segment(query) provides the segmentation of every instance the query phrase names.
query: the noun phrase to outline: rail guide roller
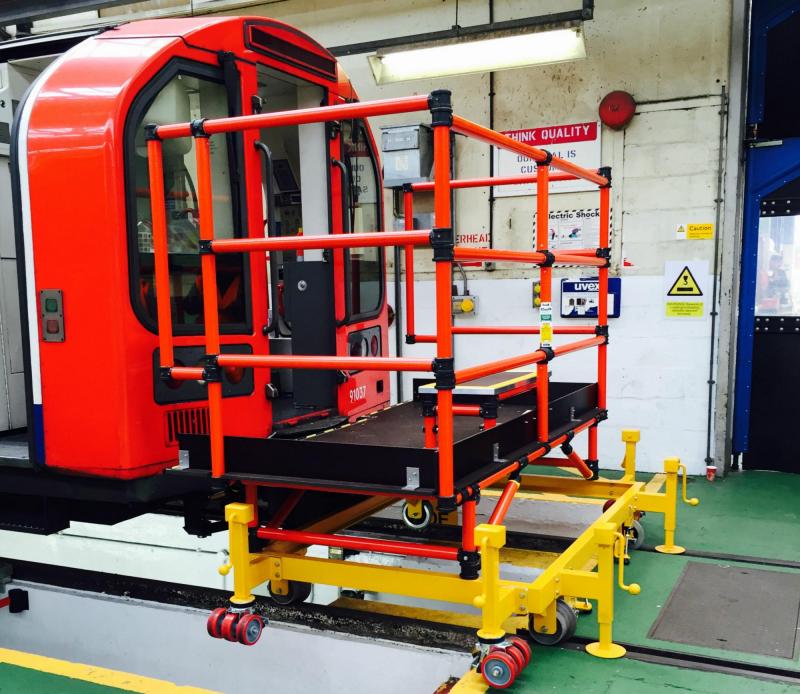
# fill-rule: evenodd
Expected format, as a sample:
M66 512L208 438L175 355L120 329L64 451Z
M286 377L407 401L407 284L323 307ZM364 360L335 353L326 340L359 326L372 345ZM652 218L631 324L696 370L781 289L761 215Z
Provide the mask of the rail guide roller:
M552 642L573 630L563 602L578 596L598 601L599 639L588 650L606 658L621 654L611 635L615 559L623 555L638 513L665 513L665 551L676 551L674 518L679 461L668 461L666 493L648 492L632 475L632 460L618 482L598 481L598 425L606 419L610 169L588 170L460 117L448 91L361 103L337 60L314 40L284 23L262 18L214 16L129 23L88 38L58 58L40 76L17 111L11 146L31 438L23 455L0 459L0 526L43 533L61 530L72 520L112 523L180 501L188 531L200 535L227 529L234 587L229 604L214 611L207 622L211 636L253 645L266 623L252 590L265 582L278 603L304 600L313 582L469 604L482 610L475 665L491 685L507 686L531 660L528 641L507 635L502 624L510 615L529 615L531 639ZM505 516L517 490L549 488L612 500L600 519L531 585L499 578ZM508 262L539 267L543 310L536 325L454 325L451 293L454 262ZM452 189L535 182L537 194L536 246L527 251L459 247L453 227ZM431 120L433 178L402 187L407 229L385 232L380 169L368 117L400 114ZM552 252L547 245L549 183L579 178L594 184L600 205L600 247ZM454 133L492 144L536 161L535 176L452 180L449 154ZM553 325L551 315L553 265L590 267L599 274L596 325ZM443 544L340 532L399 500L411 527L460 516L457 539ZM385 248L405 249L408 356L390 357ZM462 368L453 358L453 335L530 335L530 348L522 354ZM452 571L431 572L304 556L309 544L452 561ZM427 249L435 263L435 331L426 335L415 330L413 249ZM591 383L553 380L549 369L560 356L580 351L594 355L597 376ZM409 371L427 379L413 401L390 406L390 374ZM413 230L413 195L433 191L433 228ZM502 490L488 523L476 524L476 506L482 490ZM527 474L533 464L572 467L579 475L569 479ZM414 356L419 343L435 344L435 357Z

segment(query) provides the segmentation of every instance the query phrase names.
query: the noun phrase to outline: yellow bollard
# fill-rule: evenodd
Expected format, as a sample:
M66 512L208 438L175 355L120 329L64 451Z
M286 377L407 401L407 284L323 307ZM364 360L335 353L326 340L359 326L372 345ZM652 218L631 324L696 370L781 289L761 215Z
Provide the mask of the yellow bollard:
M597 613L599 637L597 642L590 643L586 647L586 651L593 656L606 659L620 658L626 654L626 648L612 641L612 630L614 603L614 546L616 538L616 527L611 523L603 523L597 525L595 529L595 535L598 548L598 582Z
M230 601L233 605L248 605L256 599L251 592L251 579L249 541L249 524L255 519L253 505L241 503L230 503L225 508L225 518L229 525L229 564L221 567L220 573L227 573L232 566L234 573L234 593Z
M685 548L675 544L677 497L678 482L677 477L678 471L682 466L678 458L669 458L664 460L664 470L666 475L665 490L664 528L665 538L664 544L654 547L657 552L669 554L681 554L685 552Z
M489 640L502 639L505 635L505 631L502 626L505 617L500 612L500 549L506 544L506 526L498 525L481 524L475 528L475 541L481 552L481 579L483 586L482 594L476 597L473 602L474 606L482 610L482 625L477 634L480 639Z
M640 438L640 430L626 429L621 432L621 438L625 445L625 452L622 465L624 472L622 480L629 481L634 481L636 471L635 467L636 459L636 445Z

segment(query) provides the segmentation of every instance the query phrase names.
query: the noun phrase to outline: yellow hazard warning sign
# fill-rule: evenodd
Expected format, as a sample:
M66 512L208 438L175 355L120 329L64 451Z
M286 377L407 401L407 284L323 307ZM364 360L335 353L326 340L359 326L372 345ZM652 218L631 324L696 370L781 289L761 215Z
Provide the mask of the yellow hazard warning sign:
M667 296L673 297L678 296L682 297L697 296L703 296L703 293L697 281L694 277L688 265L683 267L678 276L667 293Z

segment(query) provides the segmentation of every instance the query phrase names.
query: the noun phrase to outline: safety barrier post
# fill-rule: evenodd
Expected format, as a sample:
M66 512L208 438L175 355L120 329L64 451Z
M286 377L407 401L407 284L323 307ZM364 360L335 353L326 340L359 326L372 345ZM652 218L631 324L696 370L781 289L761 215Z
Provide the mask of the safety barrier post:
M242 503L232 503L225 506L225 518L229 528L229 562L219 568L219 573L225 577L233 567L234 573L234 593L230 600L232 604L240 606L248 605L256 599L251 591L252 587L252 582L249 545L249 528L255 517L253 505Z
M598 641L586 645L586 651L594 656L607 659L619 658L625 655L626 649L612 640L612 629L614 605L614 548L616 537L616 526L612 523L600 523L595 526L595 537L598 550L597 563L598 586L597 603Z
M415 343L415 304L414 281L414 245L405 245L405 278L406 284L405 288L406 308L406 343L411 344ZM413 190L411 184L404 184L403 189L404 211L404 230L413 232ZM395 268L395 272L399 272L399 268Z
M480 547L481 558L482 594L474 598L473 605L482 611L481 627L477 633L479 639L488 643L502 639L506 634L502 626L505 616L501 609L500 560L500 549L506 544L506 526L482 524L475 529L476 544Z
M605 253L606 261L604 266L599 267L598 278L598 334L606 336L606 343L598 345L598 408L604 411L607 407L607 346L608 324L608 285L610 249L609 244L610 194L611 178L610 167L602 170L609 182L600 188L599 231L599 244L598 253Z
M548 250L549 218L549 170L550 156L544 162L537 162L537 200L536 245L537 252L545 254L546 260L540 265L540 299L540 349L551 354L552 330L552 257ZM540 442L547 442L549 438L549 414L548 359L537 363L537 434Z
M205 337L206 337L206 364L204 372L204 380L206 381L209 406L209 434L212 477L221 477L225 472L224 452L224 441L222 427L222 384L220 367L217 362L220 350L218 295L215 257L210 247L214 237L213 194L212 186L209 136L204 130L202 121L195 121L192 125L196 154L198 185L199 229Z
M461 504L462 545L457 556L460 566L460 578L467 580L479 579L481 566L481 555L477 552L476 539L476 516L478 492L471 497L466 499Z
M163 167L163 148L155 125L148 125L146 129L151 208L151 216L154 262L154 274L159 342L159 361L163 377L168 378L168 370L174 365L168 249L168 239Z
M436 90L428 96L432 120L434 147L434 228L431 234L431 244L434 250L436 294L436 321L437 347L434 369L437 391L438 481L440 498L446 500L444 511L449 511L454 496L453 463L453 434L452 391L455 385L452 333L452 271L454 240L452 225L450 177L450 132L453 116L450 90Z
M625 452L622 466L624 470L622 480L627 481L635 481L636 467L635 468L636 458L636 445L640 438L640 434L639 430L627 429L622 431L621 436L622 440L625 444Z
M598 428L596 423L588 429L588 449L586 461L585 461L587 465L593 472L595 480L599 475L598 441Z

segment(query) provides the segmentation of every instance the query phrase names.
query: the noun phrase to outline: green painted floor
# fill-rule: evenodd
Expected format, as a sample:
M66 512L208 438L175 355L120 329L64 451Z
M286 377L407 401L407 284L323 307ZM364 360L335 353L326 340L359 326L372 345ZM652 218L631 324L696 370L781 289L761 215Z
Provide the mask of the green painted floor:
M0 662L0 694L108 694L125 691L117 688L105 686L16 666Z
M696 496L702 501L696 509L680 503L678 509L678 530L676 542L689 549L800 562L800 475L755 471L730 473L726 478L709 483L703 478L690 478L688 496ZM660 537L662 522L660 516L653 515L642 520L648 535L647 544L656 544L655 539Z
M701 503L697 508L679 504L677 543L692 551L800 562L800 475L748 471L735 473L710 483L703 478L690 478L688 495L700 497ZM539 647L534 650L534 661L509 692L579 691L585 694L599 693L626 694L680 690L688 692L730 694L741 692L800 692L800 686L641 662L627 658L611 661L598 660L581 652ZM800 572L795 569L693 557L661 555L651 552L635 552L625 572L626 582L639 582L643 590L638 597L616 590L614 637L621 642L652 647L676 652L710 656L752 664L800 671L800 652L795 660L706 648L652 639L647 636L688 561L732 564L769 570ZM651 514L642 519L647 535L646 545L660 544L663 537L662 516ZM584 615L579 620L577 636L595 638L597 633L596 616Z
M530 666L507 692L574 692L582 694L649 694L653 692L693 692L699 694L795 694L800 690L793 685L776 683L734 676L703 672L636 661L627 658L605 661L593 658L584 653L557 648L548 649L537 648Z

